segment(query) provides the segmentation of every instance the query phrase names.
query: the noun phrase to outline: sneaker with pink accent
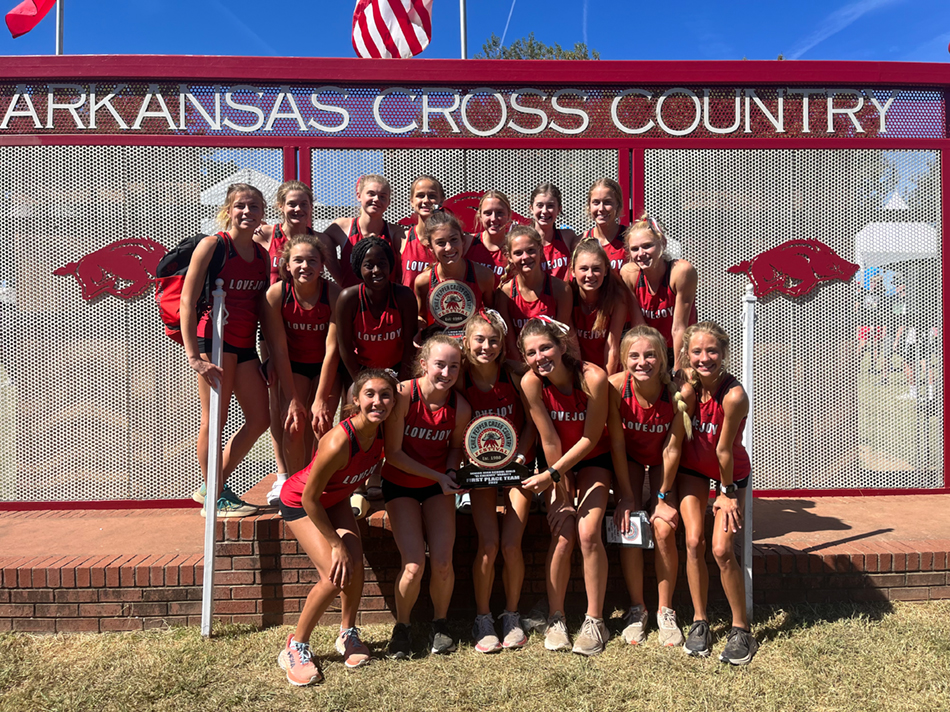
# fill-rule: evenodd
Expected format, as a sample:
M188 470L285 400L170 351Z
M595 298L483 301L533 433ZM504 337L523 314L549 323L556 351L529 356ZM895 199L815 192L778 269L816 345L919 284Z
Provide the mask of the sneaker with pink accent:
M295 641L291 633L287 640L285 648L278 656L278 665L285 670L288 681L294 686L305 686L323 681L323 675L312 655L308 643L302 643Z
M359 631L355 626L341 631L335 643L336 650L343 656L345 666L349 671L363 666L370 662L371 655L369 650L359 637Z

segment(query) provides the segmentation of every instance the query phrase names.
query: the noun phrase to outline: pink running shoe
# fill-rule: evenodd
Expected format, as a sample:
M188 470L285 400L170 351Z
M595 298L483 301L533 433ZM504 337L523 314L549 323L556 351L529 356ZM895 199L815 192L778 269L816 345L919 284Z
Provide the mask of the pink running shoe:
M336 649L343 657L346 668L352 670L361 667L370 662L370 652L366 645L362 642L359 636L359 630L355 627L351 627L340 632L335 644Z
M323 681L323 675L313 658L308 643L295 642L291 633L288 637L285 649L278 655L278 665L285 670L288 681L294 686L305 686Z

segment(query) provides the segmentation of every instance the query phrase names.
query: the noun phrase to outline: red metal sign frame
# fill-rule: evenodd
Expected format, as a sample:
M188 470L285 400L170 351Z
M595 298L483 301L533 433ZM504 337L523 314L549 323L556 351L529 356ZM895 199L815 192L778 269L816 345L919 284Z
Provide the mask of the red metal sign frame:
M644 209L645 150L658 148L783 150L788 149L836 149L941 150L942 193L943 283L948 284L950 208L950 64L926 63L771 61L628 61L382 60L315 58L144 56L37 56L0 58L5 82L138 80L179 81L301 82L327 84L455 84L463 77L466 84L548 87L574 84L597 85L820 86L828 87L869 86L939 89L943 94L945 130L942 138L833 137L829 138L755 138L624 137L616 139L574 137L528 138L430 138L306 136L202 136L130 134L0 134L0 145L124 145L282 148L284 159L284 178L311 182L311 150L319 148L483 149L487 148L610 149L618 152L618 178L625 191L626 211L635 216ZM945 467L943 489L890 489L772 490L755 493L767 497L950 493L950 471ZM0 509L81 508L150 506L141 502L4 502ZM944 314L950 313L950 288L943 289ZM943 350L944 374L950 369L950 349ZM944 438L944 463L950 462L950 439ZM950 388L944 380L944 400L947 404ZM945 430L950 421L950 411L944 411Z

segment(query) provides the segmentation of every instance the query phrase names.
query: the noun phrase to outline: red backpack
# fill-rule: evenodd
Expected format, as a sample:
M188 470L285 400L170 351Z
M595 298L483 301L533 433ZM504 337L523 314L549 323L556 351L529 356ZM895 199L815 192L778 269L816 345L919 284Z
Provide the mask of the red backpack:
M156 269L156 288L155 297L165 329L166 335L174 341L183 345L181 329L180 304L184 280L196 247L207 235L198 234L183 240L163 257ZM212 307L213 301L212 293L215 288L214 283L227 261L229 250L227 233L220 232L216 234L217 243L205 277L203 289L198 297L196 309L198 320Z

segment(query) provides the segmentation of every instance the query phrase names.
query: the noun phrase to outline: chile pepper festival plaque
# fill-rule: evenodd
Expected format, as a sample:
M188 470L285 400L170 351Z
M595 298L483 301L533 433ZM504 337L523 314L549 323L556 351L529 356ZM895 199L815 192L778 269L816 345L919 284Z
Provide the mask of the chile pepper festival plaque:
M514 461L517 450L517 432L511 422L500 416L490 414L478 417L469 424L464 435L464 447L470 462L459 470L459 487L466 489L475 488L520 485L521 481L530 475L528 468Z

